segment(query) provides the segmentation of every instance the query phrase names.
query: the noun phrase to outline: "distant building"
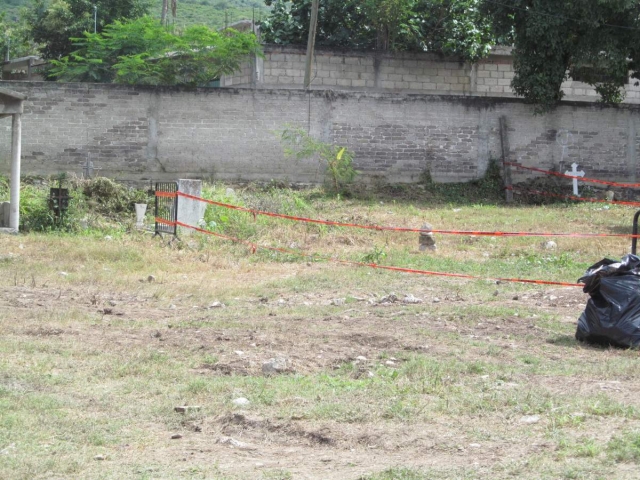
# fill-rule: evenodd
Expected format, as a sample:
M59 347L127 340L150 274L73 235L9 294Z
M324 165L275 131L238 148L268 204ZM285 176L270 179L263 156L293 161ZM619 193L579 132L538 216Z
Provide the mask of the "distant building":
M1 76L2 80L39 81L43 81L44 77L43 73L47 63L46 61L37 56L28 56L7 60L2 63Z

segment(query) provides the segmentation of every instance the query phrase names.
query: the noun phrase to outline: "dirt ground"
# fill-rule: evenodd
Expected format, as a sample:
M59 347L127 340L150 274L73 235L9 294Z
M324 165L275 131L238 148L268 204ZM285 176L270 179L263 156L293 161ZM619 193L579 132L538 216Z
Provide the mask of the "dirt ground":
M452 358L468 363L487 361L493 365L512 362L521 354L535 357L546 367L533 371L514 368L506 379L487 371L472 375L473 392L543 389L547 396L587 396L604 394L627 407L640 408L640 382L637 377L594 368L572 374L554 372L553 364L595 365L620 358L636 361L634 353L578 345L572 338L577 317L584 307L586 296L577 288L489 287L486 293L461 293L469 290L469 281L408 279L390 274L384 280L422 300L422 304L404 304L400 293L397 301L382 301L384 291L358 292L343 303L333 289L298 293L285 286L277 295L235 296L231 306L219 307L200 304L189 294L160 299L146 281L133 291L101 285L76 285L56 277L44 286L6 279L0 290L0 309L3 313L2 336L22 340L32 338L52 346L71 346L76 352L104 351L123 356L152 349L187 359L201 351L215 356L216 362L190 365L191 378L234 377L263 377L261 367L267 358L287 357L290 369L283 377L330 375L349 364L348 378L365 380L386 364L398 369L414 353L432 359ZM309 396L275 395L274 404L258 408L227 407L219 411L204 404L196 415L182 417L178 424L132 420L148 434L145 443L114 445L101 463L83 467L77 476L89 477L131 464L152 465L142 472L122 475L133 478L265 478L354 479L399 467L427 473L424 478L599 478L640 478L634 463L606 461L602 452L577 467L578 477L563 471L566 458L555 435L553 409L564 409L562 403L549 406L549 411L529 412L511 407L501 410L490 406L468 414L415 412L406 419L364 414L361 419L325 418L306 414ZM594 437L603 445L622 429L639 426L635 416L567 411L582 420L567 435L577 438ZM251 278L252 283L271 282L270 292L277 291L278 277L312 276L328 266L287 265L261 279L258 271ZM486 305L489 299L506 313L495 316L473 315L473 307ZM377 410L377 398L362 398L365 412ZM532 424L523 423L523 415L536 414L540 418ZM430 408L428 393L421 408ZM201 469L215 464L215 471ZM4 383L12 382L5 372Z

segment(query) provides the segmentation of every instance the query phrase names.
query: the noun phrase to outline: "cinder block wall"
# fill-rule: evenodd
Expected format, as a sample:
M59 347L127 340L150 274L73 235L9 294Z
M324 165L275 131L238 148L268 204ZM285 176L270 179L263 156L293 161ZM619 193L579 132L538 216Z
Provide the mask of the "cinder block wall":
M411 93L458 94L481 96L500 96L515 97L510 85L514 76L513 59L508 48L496 47L490 56L475 64L469 64L454 58L443 58L437 55L425 53L376 53L345 50L317 49L313 64L312 88L334 88L367 91L387 91ZM302 47L290 46L264 45L264 59L257 59L254 67L248 62L243 65L242 71L232 76L223 77L222 86L246 87L256 85L260 88L299 88L303 87L306 49ZM594 88L584 83L569 79L561 85L567 100L593 102L597 96ZM636 81L631 79L626 87L625 103L640 103L640 86L635 85Z
M592 177L636 182L640 147L640 107L629 105L613 108L584 103L565 103L549 115L535 116L531 107L519 100L505 97L470 97L451 95L372 93L328 90L196 89L137 87L111 85L14 82L0 82L1 87L28 94L23 121L23 174L42 175L70 172L80 175L85 161L92 161L100 174L121 180L139 181L195 178L251 181L276 179L303 182L322 182L322 173L314 159L298 162L285 158L277 134L288 124L300 125L322 140L348 146L355 152L356 167L366 180L377 176L389 182L415 182L427 170L436 181L465 181L483 176L491 158L500 158L499 118L505 115L508 127L509 159L531 167L566 169L575 161ZM10 119L1 119L0 124L0 173L9 174L10 140Z

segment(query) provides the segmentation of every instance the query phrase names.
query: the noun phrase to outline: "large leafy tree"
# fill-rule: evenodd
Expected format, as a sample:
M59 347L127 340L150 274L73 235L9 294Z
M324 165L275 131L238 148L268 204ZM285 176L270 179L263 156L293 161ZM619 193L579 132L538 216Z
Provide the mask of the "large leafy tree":
M33 54L37 51L37 47L29 37L28 32L25 26L24 22L16 21L12 21L4 14L0 12L0 33L0 49L0 60L4 60L7 50L10 58L20 57Z
M55 59L67 55L75 49L71 37L81 37L84 32L94 32L94 6L97 7L97 31L101 32L105 26L117 20L133 19L145 15L149 8L149 0L34 0L30 7L24 11L24 17L32 39L37 43L42 45L41 51L44 58Z
M563 97L561 85L570 75L594 86L604 102L617 103L623 99L622 87L627 83L630 73L633 78L640 78L639 64L640 58L640 3L636 0L513 0L498 2L486 0L484 12L494 19L497 34L513 40L515 77L512 84L514 91L536 105L539 111L546 111L554 107Z
M230 29L220 32L204 26L191 26L178 34L162 25L158 20L146 16L135 20L124 22L117 21L105 27L102 33L85 33L83 38L73 38L77 50L59 60L53 60L51 74L61 81L102 82L155 85L179 85L194 86L205 85L223 75L232 73L238 69L242 61L250 54L260 54L260 45L253 33L243 33Z
M480 12L481 0L320 0L317 45L384 51L390 50L403 51L427 51L461 56L470 60L475 60L487 54L493 42L491 21ZM267 43L286 44L305 44L308 33L311 0L266 0L266 4L272 7L271 15L262 23L263 38Z

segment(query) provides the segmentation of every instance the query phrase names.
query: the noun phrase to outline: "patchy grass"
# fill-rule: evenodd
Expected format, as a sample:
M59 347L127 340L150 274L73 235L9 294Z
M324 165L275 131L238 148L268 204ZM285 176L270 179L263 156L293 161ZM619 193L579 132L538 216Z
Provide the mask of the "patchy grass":
M637 469L640 420L638 352L586 346L574 341L575 323L587 300L580 289L499 283L483 277L524 277L574 282L588 266L606 256L618 258L629 249L627 239L556 239L557 249L545 250L537 238L495 239L438 235L438 252L419 254L417 235L323 227L210 210L206 220L218 233L238 235L260 245L284 247L309 255L249 254L246 247L197 234L172 243L137 232L91 229L81 234L34 234L0 238L0 478L315 478L342 479L505 478L633 478ZM418 227L427 221L439 229L464 229L618 233L629 230L633 211L622 207L603 210L590 205L559 205L540 208L436 204L385 200L340 200L311 191L293 192L251 188L230 193L222 185L212 187L206 195L288 214L359 223ZM480 276L476 281L394 273L336 264L326 258L358 259L375 254L383 264ZM287 357L291 367L287 373L265 377L261 364L275 357ZM423 301L417 305L401 302L409 293ZM396 294L398 302L380 303L389 294ZM174 406L200 407L178 414ZM246 407L233 404L240 397L250 400Z

